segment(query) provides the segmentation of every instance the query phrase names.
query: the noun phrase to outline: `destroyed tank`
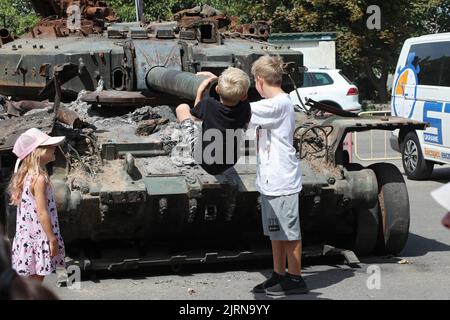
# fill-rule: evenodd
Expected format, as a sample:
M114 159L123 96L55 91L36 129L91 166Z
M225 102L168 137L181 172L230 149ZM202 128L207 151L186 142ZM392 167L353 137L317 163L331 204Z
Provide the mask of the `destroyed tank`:
M16 209L8 204L6 187L16 161L10 150L19 134L31 127L37 127L52 135L65 135L67 139L56 160L48 169L56 195L60 225L70 259L84 270L133 268L155 265L171 265L176 271L182 264L203 262L207 263L251 259L271 256L270 243L262 234L260 197L255 188L254 140L245 141L241 158L234 168L216 176L209 175L198 165L189 165L173 156L173 150L182 143L181 131L174 115L174 100L192 100L202 78L194 74L199 71L210 71L217 74L229 66L239 67L248 73L252 62L264 54L278 54L286 60L294 84L301 81L302 54L285 48L275 47L263 42L265 35L248 35L256 31L245 27L233 32L219 30L221 25L216 12L210 15L203 13L204 7L181 12L176 27L162 23L133 27L113 24L107 28L107 34L83 31L79 34L40 39L36 29L32 38L11 41L0 49L0 66L6 63L8 71L0 77L0 92L17 99L4 99L5 111L0 117L0 155L2 206L1 214L10 238L14 235ZM300 216L305 253L344 253L348 262L357 262L356 255L395 254L403 249L409 233L409 200L405 183L399 170L391 164L377 163L366 168L350 161L343 145L346 135L354 131L423 129L425 124L413 120L390 117L365 118L309 100L306 106L297 106L294 142L301 165L303 189L300 194ZM57 35L65 32L55 27L55 20L43 20L39 25L50 24ZM66 103L61 102L74 93L79 94L76 100ZM288 74L282 86L287 90L292 86ZM38 96L44 99L54 97L53 102L33 101ZM110 12L106 10L97 11L96 15ZM249 100L260 99L252 93Z

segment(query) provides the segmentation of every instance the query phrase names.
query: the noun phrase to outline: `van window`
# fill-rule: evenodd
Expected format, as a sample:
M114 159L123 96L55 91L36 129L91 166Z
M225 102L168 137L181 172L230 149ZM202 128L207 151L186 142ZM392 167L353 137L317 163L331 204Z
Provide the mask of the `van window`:
M450 87L450 55L448 55L447 58L443 64L443 71L441 77L441 86L443 86Z
M427 43L412 45L410 49L410 53L414 53L415 57L413 63L415 66L420 65L420 71L418 74L418 85L441 86L446 86L450 87L450 41L442 41L444 42Z

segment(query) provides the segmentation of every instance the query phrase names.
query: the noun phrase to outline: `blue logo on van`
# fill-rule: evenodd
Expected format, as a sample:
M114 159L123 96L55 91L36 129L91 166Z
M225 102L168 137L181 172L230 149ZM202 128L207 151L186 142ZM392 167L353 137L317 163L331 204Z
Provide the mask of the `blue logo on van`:
M417 75L420 71L419 65L415 66L414 67L413 63L415 56L415 52L410 52L408 55L406 64L403 68L399 68L398 72L398 76L394 86L393 103L393 110L395 116L400 116L410 118L412 117L416 101L418 79ZM404 99L398 99L401 95Z
M425 132L423 133L424 141L431 143L438 144L442 144L443 139L442 134L442 119L433 117L429 115L429 112L439 113L443 111L443 103L434 102L426 101L423 108L423 121L428 123L430 128L435 128L435 133L429 133Z
M443 112L444 113L450 113L450 103L445 104L437 102L425 101L423 109L423 121L429 123L429 128L433 128L433 133L429 132L424 132L423 136L425 142L443 145L443 129L442 118L438 118L434 117L432 113L438 114ZM446 155L443 154L440 156L445 159Z

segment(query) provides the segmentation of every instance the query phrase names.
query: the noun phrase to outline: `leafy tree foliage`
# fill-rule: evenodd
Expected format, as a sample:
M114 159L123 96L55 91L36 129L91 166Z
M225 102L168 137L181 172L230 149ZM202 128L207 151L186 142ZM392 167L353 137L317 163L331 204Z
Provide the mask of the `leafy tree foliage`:
M38 19L32 10L32 8L29 4L24 1L18 0L0 0L0 27L9 29L12 34L20 35L25 32L26 29L34 25L38 20Z
M378 99L384 102L388 98L386 86L388 73L393 72L404 40L410 37L430 33L450 31L450 0L397 0L393 1L377 0L265 0L261 1L251 0L237 0L241 3L246 3L252 16L264 19L273 19L273 29L282 32L305 32L338 31L338 36L336 45L337 57L337 66L341 68L354 79L368 78L378 94ZM371 15L367 13L367 8L371 5L377 5L381 11L381 29L369 29L366 24Z
M108 5L112 7L115 11L119 18L123 21L135 21L136 19L135 2L134 0L110 0L106 2L108 3Z

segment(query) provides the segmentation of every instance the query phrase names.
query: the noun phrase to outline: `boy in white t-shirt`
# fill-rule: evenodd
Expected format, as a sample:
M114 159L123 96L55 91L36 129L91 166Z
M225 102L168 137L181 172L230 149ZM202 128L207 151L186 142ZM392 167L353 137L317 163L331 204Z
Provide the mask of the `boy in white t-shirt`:
M267 55L259 58L252 66L252 73L255 79L255 85L258 92L264 99L251 104L252 117L249 126L256 128L257 140L257 170L256 187L261 195L261 209L264 234L271 238L274 269L272 277L252 289L256 293L265 293L272 296L307 293L308 289L301 275L301 256L302 248L299 215L299 193L302 189L300 168L293 142L293 135L295 128L295 115L293 105L288 94L283 91L281 87L283 72L283 62L281 58ZM287 261L288 272L286 272L286 257Z

